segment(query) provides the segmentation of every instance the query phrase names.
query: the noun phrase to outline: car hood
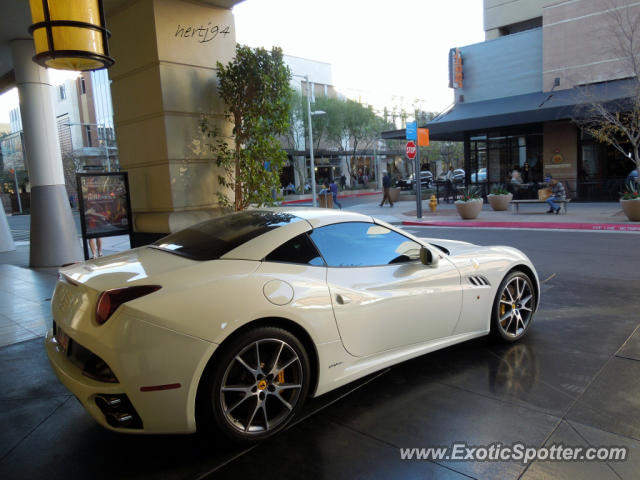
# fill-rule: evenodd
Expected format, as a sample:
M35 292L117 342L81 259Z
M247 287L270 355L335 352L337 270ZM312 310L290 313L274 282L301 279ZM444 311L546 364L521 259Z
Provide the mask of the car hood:
M131 285L145 283L150 277L154 277L166 272L195 265L198 262L150 247L141 247L134 249L88 261L60 269L60 273L77 283L83 284L93 289L101 291Z

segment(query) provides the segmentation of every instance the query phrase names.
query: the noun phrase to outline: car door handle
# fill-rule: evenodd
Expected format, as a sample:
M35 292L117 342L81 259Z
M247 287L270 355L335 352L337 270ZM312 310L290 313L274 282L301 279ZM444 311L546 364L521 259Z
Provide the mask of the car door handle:
M349 303L352 301L351 298L341 294L337 294L336 297L337 303L341 305L344 305Z

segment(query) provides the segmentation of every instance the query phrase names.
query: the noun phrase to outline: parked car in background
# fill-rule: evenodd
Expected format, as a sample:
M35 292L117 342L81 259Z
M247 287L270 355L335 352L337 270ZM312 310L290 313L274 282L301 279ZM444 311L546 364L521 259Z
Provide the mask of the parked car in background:
M454 183L464 183L465 179L465 173L464 169L454 169ZM443 182L446 180L446 176L447 172L445 171L438 176L438 181Z
M433 176L432 172L428 171L421 171L420 174L421 184L422 188L430 188L433 182ZM409 190L414 189L415 181L415 176L416 175L412 174L405 179L400 180L398 183L399 187L404 190Z
M486 182L487 180L487 172L486 168L481 168L476 175L476 173L471 173L470 177L471 183L475 183Z

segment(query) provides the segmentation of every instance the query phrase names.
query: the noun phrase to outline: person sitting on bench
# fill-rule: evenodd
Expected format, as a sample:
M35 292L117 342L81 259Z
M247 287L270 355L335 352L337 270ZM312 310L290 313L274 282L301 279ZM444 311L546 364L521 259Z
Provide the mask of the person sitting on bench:
M559 214L561 208L554 202L558 201L565 200L565 191L564 187L561 182L559 182L550 176L549 176L544 180L551 188L552 194L546 201L550 208L546 213L552 213Z

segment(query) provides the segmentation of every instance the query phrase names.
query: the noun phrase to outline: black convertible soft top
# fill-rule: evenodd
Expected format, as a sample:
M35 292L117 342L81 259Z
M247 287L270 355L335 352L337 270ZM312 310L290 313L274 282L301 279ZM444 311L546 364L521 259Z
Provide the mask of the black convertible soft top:
M289 213L258 210L252 210L222 216L205 221L169 235L155 242L151 247L182 256L194 260L204 261L217 259L240 245L269 231L287 224L304 220Z

